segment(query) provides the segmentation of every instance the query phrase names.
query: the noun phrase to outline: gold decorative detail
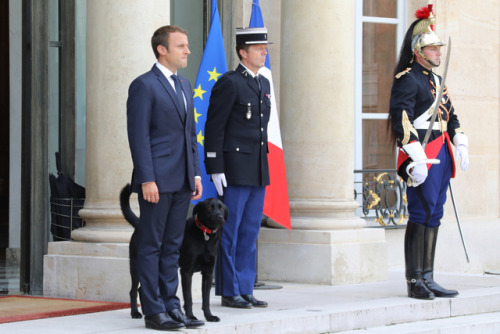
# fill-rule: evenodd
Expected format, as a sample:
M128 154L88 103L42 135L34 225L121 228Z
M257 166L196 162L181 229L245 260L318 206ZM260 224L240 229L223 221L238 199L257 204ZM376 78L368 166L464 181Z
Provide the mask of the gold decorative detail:
M398 79L402 76L408 73L409 71L410 73L411 68L410 67L406 68L406 69L402 71L397 74L396 74L395 78Z
M386 172L378 174L375 178L374 176L374 181L376 181L380 184L383 184L384 182L384 180L382 178L386 175L388 175L388 173Z
M405 220L409 218L410 217L403 215L405 214L401 214L400 217L399 221L395 224L397 225L401 225Z
M380 200L380 197L375 193L371 190L370 190L368 194L369 195L368 202L369 200L368 209L372 209L374 207L379 204Z
M401 140L402 145L405 145L409 143L410 139L410 133L413 133L418 139L418 133L415 129L410 121L408 116L405 109L404 111L403 109L402 116L402 126L404 131L404 135L402 141Z
M387 226L387 222L386 224L383 220L383 216L379 215L375 220L375 222L383 226Z
M435 18L432 12L427 19L423 19L415 25L415 26L412 33L412 38L413 38L417 35L423 33L433 33L431 26L435 24Z

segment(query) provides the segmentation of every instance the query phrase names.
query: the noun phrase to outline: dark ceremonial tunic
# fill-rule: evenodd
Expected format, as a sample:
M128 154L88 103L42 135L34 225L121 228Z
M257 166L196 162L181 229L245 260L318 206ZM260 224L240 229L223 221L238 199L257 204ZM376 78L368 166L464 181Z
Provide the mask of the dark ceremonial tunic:
M268 138L267 127L270 117L271 106L269 81L265 77L260 76L261 90L257 80L240 64L235 70L226 72L217 82L212 89L205 127L205 165L207 174L225 173L228 185L265 186L270 184L267 155L268 151ZM250 107L250 119L246 118Z
M455 171L454 159L450 141L457 133L461 133L460 125L447 91L446 86L441 100L438 114L428 143L425 148L426 157L430 159L438 158L441 164L427 165L429 169L428 176L424 183L416 187L408 187L407 192L409 220L427 227L436 227L440 225L440 221L443 215L443 206L446 200L446 193L450 178L454 177ZM411 161L403 150L402 146L416 141L423 142L434 109L433 104L442 79L417 63L413 63L410 67L397 75L392 88L390 106L390 111L393 129L396 135L397 143L400 148L398 158L398 173L406 181L408 177L406 173L406 167Z
M439 79L436 90L435 74L414 61L410 67L397 75L391 91L390 110L392 121L393 130L396 135L398 145L400 148L409 143L416 141L422 142L425 136L433 111L432 106L439 88L441 77L436 75ZM440 105L440 109L435 123L425 150L428 158L435 158L439 152L443 143L450 145L450 139L452 140L456 133L463 133L458 119L454 112L453 106L445 86ZM407 177L405 169L407 164L410 163L408 156L400 149L398 160L398 173L406 180ZM414 123L421 116L427 121L416 127ZM426 112L428 116L422 116Z

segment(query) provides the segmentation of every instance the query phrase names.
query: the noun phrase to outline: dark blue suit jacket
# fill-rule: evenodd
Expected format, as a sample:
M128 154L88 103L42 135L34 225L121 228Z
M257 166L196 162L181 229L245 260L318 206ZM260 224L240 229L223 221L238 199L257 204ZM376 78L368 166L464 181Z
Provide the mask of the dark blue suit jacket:
M185 78L179 75L183 92L185 96L187 113L180 108L175 91L159 68L155 64L151 70L135 79L129 87L129 96L127 102L127 119L128 137L134 168L132 176L132 190L139 193L144 182L155 181L160 193L173 192L181 190L187 180L191 191L195 191L194 181L195 175L201 175L198 155L192 91L189 81Z

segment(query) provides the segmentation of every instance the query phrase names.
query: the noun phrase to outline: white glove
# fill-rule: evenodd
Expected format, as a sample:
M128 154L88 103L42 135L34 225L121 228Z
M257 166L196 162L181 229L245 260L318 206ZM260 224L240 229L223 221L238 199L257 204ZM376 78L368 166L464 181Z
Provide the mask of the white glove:
M425 181L428 175L427 163L422 163L414 166L411 172L411 174L415 181L412 185L416 187L421 184Z
M403 150L413 161L416 164L410 172L413 179L412 182L412 186L416 187L424 182L428 175L427 165L424 161L428 159L422 146L419 142L413 142L403 146Z
M468 168L469 164L468 147L464 145L458 145L456 148L456 152L457 158L459 157L461 161L460 167L461 165L462 170L466 171Z
M211 177L214 184L216 188L218 195L221 196L223 195L223 187L227 187L227 183L226 181L225 174L223 173L219 173L215 174L212 174Z

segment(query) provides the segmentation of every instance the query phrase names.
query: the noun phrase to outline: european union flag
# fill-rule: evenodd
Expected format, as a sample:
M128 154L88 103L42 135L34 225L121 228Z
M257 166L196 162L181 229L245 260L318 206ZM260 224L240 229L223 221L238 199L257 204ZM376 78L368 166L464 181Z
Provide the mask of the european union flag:
M207 41L199 69L195 85L193 98L199 155L202 175L203 194L201 200L211 197L217 198L217 193L215 187L206 173L203 162L204 160L204 130L211 91L218 78L227 71L227 67L221 27L218 9L216 0L211 0L211 24Z

